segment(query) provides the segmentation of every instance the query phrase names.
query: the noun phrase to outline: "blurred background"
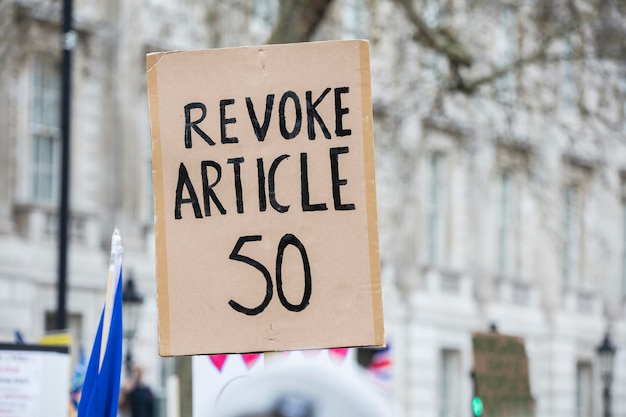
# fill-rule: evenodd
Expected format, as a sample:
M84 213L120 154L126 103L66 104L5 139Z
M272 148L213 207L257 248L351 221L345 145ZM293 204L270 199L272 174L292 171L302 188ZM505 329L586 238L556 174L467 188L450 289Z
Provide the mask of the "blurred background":
M470 416L475 387L472 333L493 331L524 338L536 417L626 416L626 41L626 2L622 0L107 0L73 0L72 27L63 29L65 0L0 0L0 341L11 342L17 337L34 344L48 331L70 329L75 362L81 346L89 353L104 300L111 237L114 227L120 228L124 250L125 303L138 314L136 323L126 314L126 365L140 362L166 416L169 380L179 380L182 416L190 415L190 358L160 358L157 353L157 336L150 136L146 93L145 54L149 52L337 39L369 39L371 54L380 246L386 330L392 364L392 398L401 415L432 417ZM361 351L356 356L365 364L373 352ZM71 113L64 119L61 114L71 98ZM72 66L62 64L70 53ZM612 360L599 360L605 351Z

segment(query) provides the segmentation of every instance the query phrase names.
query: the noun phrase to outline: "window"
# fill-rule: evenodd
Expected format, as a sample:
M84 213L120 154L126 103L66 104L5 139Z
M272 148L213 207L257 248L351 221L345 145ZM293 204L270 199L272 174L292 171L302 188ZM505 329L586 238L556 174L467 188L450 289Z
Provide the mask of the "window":
M622 72L618 81L618 100L621 104L621 128L622 132L626 132L626 70Z
M580 266L580 256L581 252L580 247L581 243L580 232L581 223L580 214L580 193L578 187L574 186L567 186L565 193L564 246L563 261L564 283L571 286L579 284Z
M626 200L622 200L622 287L621 289L623 298L626 302Z
M576 417L592 417L592 371L591 364L586 362L578 362L576 370Z
M427 237L428 259L432 264L439 265L443 264L446 246L445 241L447 234L446 209L447 199L446 162L444 154L437 152L430 155L429 166L428 210L427 229Z
M32 100L30 127L32 142L32 163L31 167L32 177L32 197L34 201L49 203L54 203L58 196L58 191L60 147L60 75L58 65L52 60L39 58L34 61L33 69Z
M562 109L568 111L575 110L579 96L575 63L577 61L567 58L562 61L560 83L560 100ZM574 39L570 37L564 46L564 56L573 58L574 54Z
M429 27L433 28L439 26L440 22L441 14L441 8L438 0L425 0L423 8L423 17L425 22Z
M515 59L517 55L517 37L516 16L515 11L512 7L504 6L500 12L495 32L495 40L494 44L495 58L496 65L501 68L511 64ZM496 81L496 88L500 99L505 103L510 104L515 100L516 94L516 80L514 71L510 71Z
M459 413L460 396L459 359L459 352L456 350L445 349L441 351L440 360L439 413L439 417L456 417Z
M343 37L345 39L363 39L368 38L369 14L367 0L343 0L343 11L342 15Z
M501 277L510 277L515 274L517 246L517 211L518 201L517 190L513 174L507 170L502 173L500 180L500 210L499 247L498 272Z
M425 48L422 50L423 64L426 70L429 71L431 76L436 76L445 72L447 67L447 62L444 56L437 52L429 48ZM444 18L442 9L439 0L424 0L422 13L424 21L429 28L436 28L442 25L442 22Z
M257 0L253 2L250 24L251 32L257 34L263 34L265 37L270 32L277 18L278 10L278 0Z

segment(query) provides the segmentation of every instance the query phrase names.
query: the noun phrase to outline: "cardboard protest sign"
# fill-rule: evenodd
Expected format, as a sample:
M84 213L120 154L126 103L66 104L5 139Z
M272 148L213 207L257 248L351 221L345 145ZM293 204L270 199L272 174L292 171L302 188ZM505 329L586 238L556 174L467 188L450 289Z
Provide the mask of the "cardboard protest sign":
M340 41L148 54L147 68L152 140L160 355L176 355L250 352L375 345L384 345L376 212L369 53L367 41Z
M473 333L474 369L476 395L481 398L483 405L483 416L522 417L534 417L534 401L530 389L528 363L523 339L518 337L504 335L497 333Z

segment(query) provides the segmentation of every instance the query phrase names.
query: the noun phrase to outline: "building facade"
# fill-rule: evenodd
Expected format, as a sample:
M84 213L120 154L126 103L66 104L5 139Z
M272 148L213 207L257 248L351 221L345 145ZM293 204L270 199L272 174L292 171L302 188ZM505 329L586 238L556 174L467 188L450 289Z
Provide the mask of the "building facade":
M418 37L409 15L398 0L335 0L312 40L359 38L370 39L373 90L380 242L387 333L394 357L394 400L403 416L469 417L472 394L472 334L495 324L501 333L523 337L528 355L531 388L538 417L598 416L602 410L602 388L596 349L608 329L617 348L612 403L614 416L626 414L626 64L608 53L600 59L597 12L591 2L576 0L575 24L549 47L559 59L533 59L467 93L451 87L450 63ZM134 357L149 369L148 380L159 390L172 364L157 355L150 147L145 74L145 53L152 51L263 44L278 18L278 1L75 1L75 25L78 36L73 67L71 234L68 305L69 323L76 342L88 347L93 339L105 290L110 235L116 225L122 234L126 275L132 274L145 299ZM0 4L0 93L0 340L10 340L17 328L32 342L53 326L56 298L56 240L60 135L58 119L60 44L60 1L14 0ZM415 0L411 3L429 28L451 29L477 59L461 75L476 79L532 54L560 13L573 13L572 8L546 10L536 1ZM617 3L605 16L624 26L626 13Z
M396 353L396 395L408 415L450 416L470 414L473 360L471 334L495 324L501 333L524 337L529 361L531 390L538 416L600 416L603 408L596 350L608 328L617 346L624 344L624 174L624 62L607 59L576 59L574 49L593 50L593 22L584 18L587 8L577 20L576 40L569 37L552 45L560 59L521 66L468 95L441 91L441 76L448 72L445 61L409 40L413 33L387 32L373 45L375 113L377 124L379 204L383 276L387 287L385 308ZM486 58L467 72L481 75L531 54L541 31L535 15L538 4L497 2L424 2L416 5L429 25L449 27L461 34L474 54ZM613 383L613 413L624 413L626 359L618 350ZM398 7L375 16L383 22L398 21ZM583 11L586 2L575 2Z
M208 31L204 22L204 6L198 1L183 5L169 2L111 1L74 1L74 28L77 40L73 52L72 79L70 230L67 303L68 327L73 336L75 353L81 345L89 352L97 328L106 290L111 236L116 226L122 235L125 280L132 277L144 300L134 353L134 358L149 370L145 379L157 388L161 385L163 362L157 353L153 215L151 179L151 155L146 94L145 54L150 51L198 47L207 45ZM61 153L60 108L61 30L62 0L10 1L0 3L1 58L0 78L0 235L0 340L12 341L16 330L21 332L27 342L36 343L43 334L56 328L58 247L57 240ZM184 19L188 25L176 24Z

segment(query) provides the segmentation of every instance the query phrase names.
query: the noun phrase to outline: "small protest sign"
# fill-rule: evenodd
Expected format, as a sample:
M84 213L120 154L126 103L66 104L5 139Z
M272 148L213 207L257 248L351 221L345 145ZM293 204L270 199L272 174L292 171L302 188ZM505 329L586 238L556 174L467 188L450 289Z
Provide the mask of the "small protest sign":
M384 345L376 211L369 52L367 41L340 41L148 54L147 68L152 140L160 355L167 355L234 353L375 345Z
M475 395L482 400L482 416L487 417L493 416L502 417L531 417L535 415L534 401L530 389L528 363L523 339L518 337L505 335L497 333L473 333L475 391Z
M69 411L70 362L69 349L67 345L63 346L11 344L0 343L0 417L39 417L44 415L67 416Z

